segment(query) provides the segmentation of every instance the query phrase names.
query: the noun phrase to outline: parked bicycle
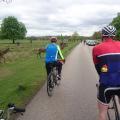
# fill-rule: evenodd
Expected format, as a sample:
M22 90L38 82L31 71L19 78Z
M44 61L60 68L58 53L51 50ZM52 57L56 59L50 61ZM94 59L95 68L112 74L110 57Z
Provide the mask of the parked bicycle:
M0 109L0 120L10 120L10 116L13 114L20 113L23 115L23 112L25 112L25 109L21 108L17 108L15 105L10 103L11 104L8 104L6 108L4 109L6 110Z
M118 96L113 95L110 103L108 109L107 114L108 120L120 120L120 115L118 107L118 102L116 97ZM96 85L97 89L99 86L97 83ZM111 89L110 91L112 91ZM111 110L112 110L112 111L111 112Z

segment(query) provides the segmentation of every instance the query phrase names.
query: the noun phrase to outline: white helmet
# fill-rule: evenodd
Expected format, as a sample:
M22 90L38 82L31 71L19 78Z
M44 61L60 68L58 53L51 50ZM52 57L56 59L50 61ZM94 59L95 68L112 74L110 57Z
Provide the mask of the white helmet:
M115 36L116 34L116 28L113 26L110 25L105 27L102 29L102 36Z

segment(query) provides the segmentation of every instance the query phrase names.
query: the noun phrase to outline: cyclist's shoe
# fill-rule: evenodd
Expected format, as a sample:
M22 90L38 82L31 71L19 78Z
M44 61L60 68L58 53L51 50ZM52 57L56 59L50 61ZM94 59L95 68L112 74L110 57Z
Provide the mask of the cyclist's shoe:
M61 80L61 75L57 75L58 80Z

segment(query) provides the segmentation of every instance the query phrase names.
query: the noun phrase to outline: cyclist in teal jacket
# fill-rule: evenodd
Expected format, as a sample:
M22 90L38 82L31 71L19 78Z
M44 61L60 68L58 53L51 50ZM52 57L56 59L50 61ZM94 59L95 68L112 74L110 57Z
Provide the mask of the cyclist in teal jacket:
M55 37L51 37L50 41L51 39L51 43L47 45L46 50L45 48L46 54L45 60L47 73L48 76L51 70L50 64L54 62L57 67L58 71L58 75L60 75L58 77L60 81L61 77L61 73L63 62L61 61L64 61L64 57L63 56L60 48L58 44L56 44L57 42L57 38Z
M48 44L45 49L38 49L42 52L46 52L45 61L46 66L47 76L48 76L51 71L51 66L50 68L51 64L52 63L53 63L57 66L58 72L58 79L61 80L61 76L62 66L65 61L65 60L62 53L60 48L58 44L57 43L57 38L55 37L51 37L50 39L51 43Z

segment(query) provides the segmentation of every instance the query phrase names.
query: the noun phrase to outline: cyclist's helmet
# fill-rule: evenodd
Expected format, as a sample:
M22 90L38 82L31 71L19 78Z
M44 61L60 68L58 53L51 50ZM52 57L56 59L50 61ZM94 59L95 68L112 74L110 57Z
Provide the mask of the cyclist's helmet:
M113 26L110 25L105 27L102 29L102 36L115 36L116 34L116 28Z
M51 37L50 40L52 42L57 42L57 38L55 37Z

